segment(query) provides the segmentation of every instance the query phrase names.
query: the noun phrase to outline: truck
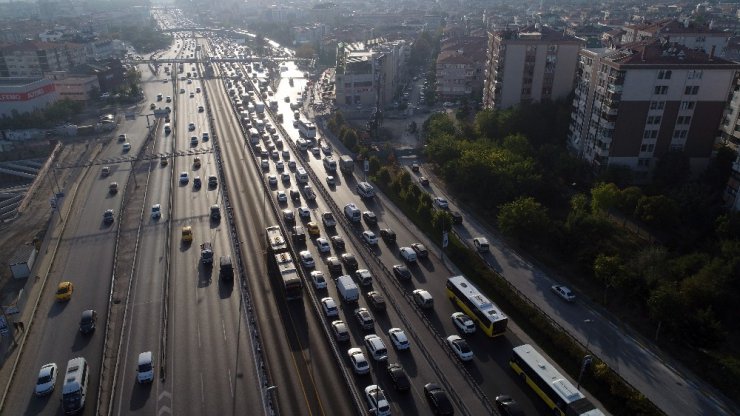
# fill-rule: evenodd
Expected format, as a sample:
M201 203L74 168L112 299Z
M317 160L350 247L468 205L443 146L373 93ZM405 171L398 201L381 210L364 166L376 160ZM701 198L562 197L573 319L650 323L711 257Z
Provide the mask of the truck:
M340 158L339 162L340 170L343 174L348 174L346 175L352 174L352 173L354 169L354 162L352 158L350 156L346 155L342 155Z
M278 101L274 99L273 99L269 101L269 106L273 111L277 111L278 107Z
M259 114L260 114L264 113L265 107L264 103L262 102L256 102L255 105L255 111Z
M347 275L342 275L344 276L339 276L336 280L337 291L345 302L357 302L359 298L359 288L353 280L351 276Z

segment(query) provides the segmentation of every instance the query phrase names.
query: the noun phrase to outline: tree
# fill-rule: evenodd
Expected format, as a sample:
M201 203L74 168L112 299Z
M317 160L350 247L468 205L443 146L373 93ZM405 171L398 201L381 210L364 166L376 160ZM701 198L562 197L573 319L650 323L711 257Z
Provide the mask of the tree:
M607 305L607 292L609 288L614 287L620 283L619 281L625 277L625 269L619 256L613 255L611 256L603 254L599 254L595 259L593 268L594 276L604 285L603 299L603 303Z
M620 198L621 193L618 187L613 183L600 183L592 188L591 193L592 199L591 203L592 209L594 214L605 212L616 206Z
M545 234L551 225L546 208L543 206L532 197L521 197L513 201L502 205L497 218L499 227L503 233L509 237L522 241L529 240L534 240Z
M667 229L672 226L678 224L679 218L679 208L675 201L663 195L655 196L643 196L638 202L634 216L647 224L663 229Z
M632 186L623 189L620 193L619 197L616 202L617 208L623 213L630 216L634 214L635 210L640 199L643 195L642 190L638 187Z

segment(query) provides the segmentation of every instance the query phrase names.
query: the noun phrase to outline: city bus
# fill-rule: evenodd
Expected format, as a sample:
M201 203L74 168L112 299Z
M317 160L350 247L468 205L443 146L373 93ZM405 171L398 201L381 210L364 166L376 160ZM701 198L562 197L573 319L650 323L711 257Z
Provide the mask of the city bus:
M302 281L295 263L290 252L290 247L279 226L276 225L266 228L267 251L269 270L272 275L279 278L279 282L282 287L286 300L301 299L302 295Z
M586 397L537 351L529 343L512 348L512 356L509 363L513 370L525 381L556 415L565 416L604 416L603 412L595 407Z
M496 337L504 334L508 323L508 317L500 310L498 306L481 293L477 288L462 275L449 277L446 284L446 292L449 298L453 300L472 320L476 322L483 332L490 337Z
M316 137L316 129L315 125L311 122L300 120L297 121L297 126L301 135L302 135L308 139L312 139Z

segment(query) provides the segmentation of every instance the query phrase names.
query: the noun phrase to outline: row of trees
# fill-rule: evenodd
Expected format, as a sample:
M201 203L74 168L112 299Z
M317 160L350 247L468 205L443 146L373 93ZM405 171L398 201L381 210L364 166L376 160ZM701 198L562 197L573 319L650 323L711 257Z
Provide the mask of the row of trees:
M629 186L630 172L624 169L611 169L595 180L589 178L589 170L566 151L565 141L568 119L567 105L563 103L544 103L502 111L482 111L469 123L457 121L445 114L432 115L423 126L427 140L426 155L457 196L484 212L492 212L501 232L571 279L583 291L650 336L694 352L696 347L712 350L712 357L702 356L703 366L713 368L708 377L737 396L740 390L723 380L738 379L740 363L728 365L727 355L738 357L738 348L728 341L740 336L736 305L740 298L740 214L723 212L720 198L736 153L722 148L707 170L692 175L685 154L665 155L656 168L654 182L643 187Z
M138 53L149 53L166 48L170 45L173 39L171 35L155 30L153 23L150 27L128 26L122 26L111 28L109 35L112 39L120 39L132 45Z
M27 112L21 113L14 109L9 117L4 114L0 120L0 129L15 129L38 128L51 128L63 122L70 121L85 107L82 103L68 99L64 99L54 103L43 109L38 109L32 112Z

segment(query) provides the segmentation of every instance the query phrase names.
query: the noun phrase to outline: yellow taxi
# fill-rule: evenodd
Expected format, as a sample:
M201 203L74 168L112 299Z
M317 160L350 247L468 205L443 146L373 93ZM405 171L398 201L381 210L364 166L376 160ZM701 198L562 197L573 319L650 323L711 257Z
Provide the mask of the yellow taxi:
M74 287L72 283L68 281L62 281L58 286L56 293L56 299L59 301L67 301L71 299L72 294L74 290Z
M182 227L182 241L188 243L192 242L193 239L192 228L191 226L186 226Z
M318 225L314 222L309 222L307 225L307 230L309 235L315 237L320 236L320 230Z

